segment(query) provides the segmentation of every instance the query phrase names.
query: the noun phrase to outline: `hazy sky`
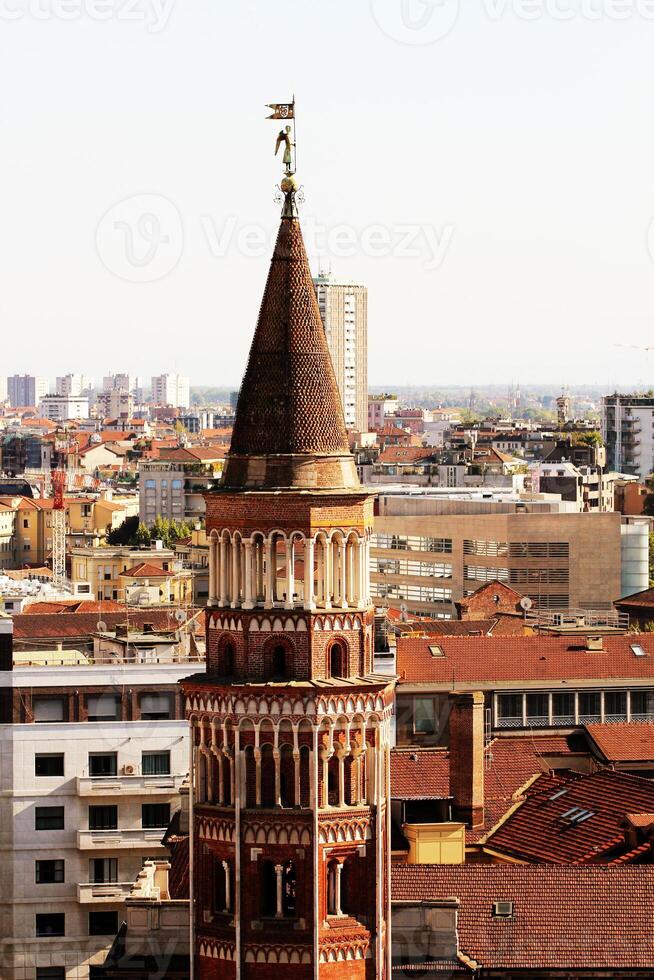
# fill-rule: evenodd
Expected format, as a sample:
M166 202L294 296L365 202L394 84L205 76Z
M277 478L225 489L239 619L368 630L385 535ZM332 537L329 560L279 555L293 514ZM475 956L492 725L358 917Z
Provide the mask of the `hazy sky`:
M273 197L281 168L272 155L278 124L265 121L265 102L298 98L299 177L306 191L303 221L313 262L370 287L370 377L373 384L510 382L651 384L654 355L615 344L654 345L654 230L654 57L654 0L366 0L0 0L1 153L0 312L4 341L2 372L64 373L129 370L146 375L176 368L198 384L234 385L240 379L259 306L279 211Z

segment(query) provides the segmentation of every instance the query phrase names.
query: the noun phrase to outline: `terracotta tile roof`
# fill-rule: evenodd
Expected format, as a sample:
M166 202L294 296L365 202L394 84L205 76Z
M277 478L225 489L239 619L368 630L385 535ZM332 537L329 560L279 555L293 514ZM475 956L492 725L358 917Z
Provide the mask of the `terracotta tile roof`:
M636 722L629 723L601 724L589 724L585 726L587 732L599 753L608 762L645 762L654 761L654 723Z
M120 603L108 599L101 602L90 600L72 600L65 600L34 602L24 608L23 614L28 616L50 614L67 614L80 612L85 613L106 613L113 612L117 613L124 612L124 606Z
M431 684L490 684L500 682L550 682L565 679L571 683L577 680L640 679L654 678L654 634L604 636L602 651L586 651L584 637L524 636L444 637L439 644L444 655L434 658L429 651L430 640L422 638L397 638L397 672L404 682ZM635 642L645 650L646 656L635 656L632 647Z
M320 454L345 456L350 454L340 397L317 301L299 222L293 218L283 217L281 223L245 374L239 396L229 456L308 455ZM236 475L232 460L228 458L225 485L239 486L244 478Z
M388 446L379 456L378 462L384 464L407 463L407 464L430 461L437 456L438 450L419 447L405 446Z
M458 928L459 951L487 971L541 971L606 970L609 976L623 976L626 970L650 971L654 962L654 933L652 929L652 896L654 892L654 867L532 867L473 865L460 866L392 865L392 896L393 900L420 901L457 897L459 901ZM513 901L513 915L510 919L494 918L492 904L497 901Z
M608 842L620 840L627 813L651 811L654 807L654 782L643 778L607 770L579 777L542 776L527 793L523 803L487 840L488 846L506 855L532 863L570 864L601 848ZM565 816L574 808L592 815L575 823Z
M484 779L485 801L485 826L466 832L469 844L477 841L494 826L515 802L514 796L534 778L547 771L554 761L563 768L566 764L565 757L571 755L572 750L567 737L550 737L536 738L514 737L494 740L489 747ZM444 749L401 748L391 752L391 796L396 799L449 799L449 751Z
M143 562L121 573L121 577L132 578L163 578L174 577L174 572L166 570L159 566L147 562Z
M210 462L219 461L225 458L225 450L221 448L197 447L177 447L172 448L160 449L158 458L164 461L169 460L177 462Z
M654 610L654 588L647 589L627 596L616 601L615 604L618 608L624 606L631 607L652 607Z
M45 614L17 614L12 617L14 625L14 639L28 640L43 639L61 640L84 637L88 638L96 632L100 614L94 613L75 612L66 614L57 613ZM174 618L174 610L164 609L150 609L146 611L130 610L130 626L141 627L146 623L152 623L157 630L173 629L178 626ZM102 619L111 631L117 625L125 622L125 610L119 613L115 612L102 613Z

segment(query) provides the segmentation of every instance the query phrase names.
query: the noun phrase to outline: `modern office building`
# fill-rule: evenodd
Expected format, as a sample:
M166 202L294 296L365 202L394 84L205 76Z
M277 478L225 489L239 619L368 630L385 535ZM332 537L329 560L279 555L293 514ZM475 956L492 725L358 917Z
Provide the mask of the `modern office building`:
M454 615L453 603L471 594L484 583L496 580L507 583L545 609L604 609L629 591L637 580L644 589L648 583L647 556L648 522L626 524L619 513L580 513L565 510L573 505L553 499L530 500L523 495L494 492L410 491L382 494L378 500L371 554L372 591L378 605L405 606L412 612L446 618ZM629 573L623 582L623 570Z
M14 375L7 378L7 392L11 407L38 406L42 399L48 392L49 385L47 380L40 377L28 375Z
M339 281L326 274L320 274L314 281L315 290L340 393L347 428L365 432L368 427L368 417L367 288L363 285Z
M190 408L190 382L188 377L184 377L177 374L164 374L152 377L152 387L151 398L152 402L158 405L166 405L178 408Z
M654 471L654 396L624 395L616 393L602 399L602 433L607 449L607 467L615 472L632 474L643 480Z
M144 645L133 632L129 642L116 642L112 635L97 636L92 653L39 645L38 651L12 650L12 619L0 617L0 910L0 974L4 980L88 979L92 966L101 964L124 917L124 900L145 859L166 856L161 840L179 801L179 790L188 770L188 732L177 687L180 678L204 668L194 643L185 646L164 635L149 632Z

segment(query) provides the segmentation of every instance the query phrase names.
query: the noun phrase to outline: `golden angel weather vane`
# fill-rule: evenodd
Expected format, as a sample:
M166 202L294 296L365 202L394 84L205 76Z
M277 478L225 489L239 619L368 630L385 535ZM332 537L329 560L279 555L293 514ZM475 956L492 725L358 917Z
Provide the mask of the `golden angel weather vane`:
M276 139L275 156L283 149L282 158L284 166L284 174L279 186L282 193L278 199L284 203L282 214L287 217L298 217L297 205L302 203L304 197L296 179L297 164L295 99L290 103L276 103L268 104L268 108L273 109L269 119L287 121L287 125L280 131Z

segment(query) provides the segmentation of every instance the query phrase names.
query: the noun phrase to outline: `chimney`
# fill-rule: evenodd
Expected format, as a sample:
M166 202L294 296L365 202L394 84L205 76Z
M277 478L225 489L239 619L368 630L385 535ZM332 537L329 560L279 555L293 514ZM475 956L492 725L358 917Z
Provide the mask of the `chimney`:
M603 649L603 637L600 635L590 635L586 637L586 650L590 652L601 652Z
M450 778L450 795L453 800L454 817L466 822L472 828L483 825L484 819L484 695L480 691L449 695L450 707L449 728Z
M13 621L11 617L7 616L0 616L0 671L11 671L13 668Z
M115 631L116 638L128 638L128 624L116 624Z

